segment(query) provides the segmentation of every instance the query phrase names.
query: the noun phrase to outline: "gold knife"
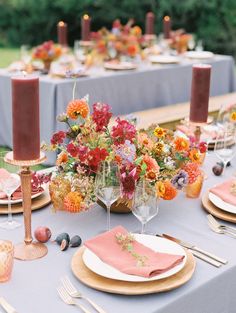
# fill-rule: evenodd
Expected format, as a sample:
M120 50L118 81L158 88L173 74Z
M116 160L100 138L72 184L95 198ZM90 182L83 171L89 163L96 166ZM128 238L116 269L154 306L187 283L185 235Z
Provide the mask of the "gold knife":
M228 262L228 261L213 254L202 249L198 247L193 244L191 244L187 242L183 241L179 239L166 234L162 234L163 237L167 239L171 240L179 244L184 247L196 252L198 252L216 261L221 263L222 264L227 264Z
M17 313L17 312L6 300L2 297L0 297L0 304L7 313Z

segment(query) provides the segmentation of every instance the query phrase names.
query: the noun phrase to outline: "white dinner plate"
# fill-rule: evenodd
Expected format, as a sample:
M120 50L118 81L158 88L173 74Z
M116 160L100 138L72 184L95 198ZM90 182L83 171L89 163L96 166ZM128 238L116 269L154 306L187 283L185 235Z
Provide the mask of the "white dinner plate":
M213 58L214 56L214 54L212 52L208 51L189 51L185 53L185 57L193 59L206 59Z
M231 204L226 202L213 193L211 192L209 192L209 199L215 206L224 211L229 212L235 214L236 214L236 206L235 206Z
M179 57L168 55L152 55L154 56L150 56L149 59L151 63L168 64L176 64L180 62L180 61Z
M133 63L129 62L105 62L104 64L104 68L108 70L133 70L137 68L137 65Z
M39 196L45 192L45 189L43 190L42 191L32 195L31 198L32 199L39 197ZM12 200L10 202L11 204L15 204L20 203L22 202L22 198L18 198L20 199ZM0 199L0 205L6 205L8 204L8 200L6 199Z
M92 271L101 276L116 280L128 281L133 282L141 282L152 281L162 279L173 275L180 271L184 266L186 262L186 254L183 248L178 244L167 239L149 235L138 234L134 234L136 240L141 243L155 251L179 255L184 255L184 259L180 264L165 272L150 278L147 278L139 276L131 275L123 273L111 266L105 263L90 250L86 247L83 256L83 261L86 266Z

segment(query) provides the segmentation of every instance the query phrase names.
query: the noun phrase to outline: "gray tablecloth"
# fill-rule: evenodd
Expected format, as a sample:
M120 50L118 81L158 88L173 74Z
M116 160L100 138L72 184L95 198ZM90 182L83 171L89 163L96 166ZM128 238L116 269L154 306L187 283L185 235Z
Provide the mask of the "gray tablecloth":
M190 98L192 67L193 62L187 59L183 59L180 64L162 65L140 64L139 69L134 71L116 72L95 68L91 69L90 77L84 78L77 79L77 88L76 97L82 97L88 94L90 98L90 105L96 102L101 101L110 104L114 115L126 114L137 111L188 101ZM48 77L40 77L40 104L41 140L49 143L52 134L63 126L56 121L56 116L64 111L68 103L72 98L73 80L69 79L55 79ZM204 62L212 64L211 89L210 95L215 96L235 91L236 87L233 58L229 56L217 56ZM11 97L10 74L3 70L0 73L0 106L1 110L0 119L0 145L12 145L11 124ZM52 155L47 158L50 165L54 160Z
M104 308L107 313L190 313L235 313L236 303L235 291L236 287L236 240L230 237L212 232L207 225L206 213L201 207L201 199L187 199L182 192L174 201L161 201L159 213L155 218L148 223L148 231L155 233L168 233L196 244L200 247L227 259L229 264L216 268L198 259L195 272L191 280L180 288L165 293L137 296L126 296L111 294L94 290L82 284L73 276L70 265L72 257L76 250L71 248L62 253L58 246L52 242L48 243L49 252L47 256L41 259L29 262L15 261L12 279L8 282L0 285L0 293L16 308L19 313L32 313L53 312L62 313L76 312L77 308L70 307L63 303L58 296L55 289L59 284L60 276L67 274L78 289ZM41 210L33 212L32 221L33 230L38 225L46 225L52 229L54 239L57 234L66 231L71 235L80 234L83 241L97 234L106 227L106 211L98 206L83 214L71 214L64 212L53 213L49 206ZM235 172L236 162L232 163L235 167L227 168L225 177L215 177L211 172L212 165L216 160L212 153L207 159L203 168L208 175L208 179L204 182L203 193L211 186L222 181ZM111 220L112 227L121 224L130 231L137 230L141 225L132 214L117 215L112 213ZM10 239L17 244L23 237L23 227L12 231L0 230L0 238ZM23 217L19 215L14 218L23 223ZM0 222L5 218L1 215Z

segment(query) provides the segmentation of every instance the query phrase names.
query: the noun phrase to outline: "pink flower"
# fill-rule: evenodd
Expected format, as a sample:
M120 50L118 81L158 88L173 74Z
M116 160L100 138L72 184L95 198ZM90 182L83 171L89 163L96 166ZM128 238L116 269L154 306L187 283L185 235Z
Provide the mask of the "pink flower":
M112 127L112 131L111 135L113 139L115 145L124 144L125 142L125 140L129 140L132 144L136 136L136 130L134 125L125 120L122 120L119 118L116 119L117 125Z
M96 125L96 131L102 131L109 123L112 113L110 112L111 108L109 105L102 103L98 103L100 102L93 104L93 109L94 111L92 115L92 118Z
M132 168L134 169L130 172L128 173L125 172L121 174L121 187L122 195L124 198L131 199L133 198L134 190L135 192L136 178L136 168Z
M147 171L153 171L157 173L159 173L159 170L160 168L156 160L147 154L145 156L144 154L143 161L146 163L147 167Z
M153 147L153 143L151 139L150 139L146 133L139 133L138 136L138 142L141 146L145 146L148 149L152 149Z

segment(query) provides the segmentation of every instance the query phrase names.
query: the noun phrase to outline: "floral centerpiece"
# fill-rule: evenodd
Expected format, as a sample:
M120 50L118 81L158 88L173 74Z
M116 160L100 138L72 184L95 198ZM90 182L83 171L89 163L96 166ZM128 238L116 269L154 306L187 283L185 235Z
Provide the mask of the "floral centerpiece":
M32 58L35 59L41 60L44 64L46 70L50 70L49 69L51 62L55 60L60 57L62 53L62 49L60 45L56 44L52 41L47 41L42 44L34 48L32 54Z
M49 187L54 206L59 209L76 212L88 209L97 201L94 191L96 174L101 161L112 161L118 163L120 171L122 196L127 201L132 199L136 184L141 179L145 179L156 188L157 197L167 200L171 200L177 195L178 191L184 188L189 182L193 183L201 173L199 166L201 153L206 152L206 145L202 143L197 144L189 139L177 136L170 130L162 128L157 125L152 125L146 130L137 130L134 124L124 119L118 118L110 122L112 115L109 105L97 102L93 106L93 113L89 113L88 98L70 101L65 112L57 117L58 121L64 123L66 129L54 133L51 140L51 145L46 148L59 152L56 160L57 172Z
M102 58L103 60L118 59L122 56L133 58L137 56L141 52L142 32L141 28L138 26L132 26L133 22L131 19L126 25L122 25L119 20L114 20L112 30L110 31L105 28L103 28L97 32L92 32L92 39L94 43L94 46L91 54L94 58L96 56Z
M190 34L186 33L183 29L179 29L179 30L174 31L171 33L170 46L171 48L176 50L179 54L186 52L188 49L188 45L189 41L193 39L193 36Z

